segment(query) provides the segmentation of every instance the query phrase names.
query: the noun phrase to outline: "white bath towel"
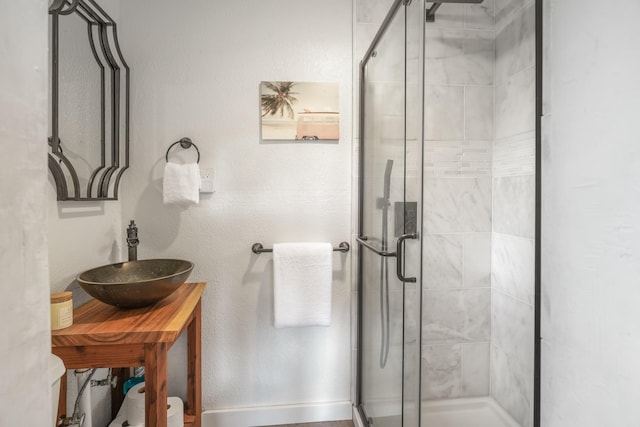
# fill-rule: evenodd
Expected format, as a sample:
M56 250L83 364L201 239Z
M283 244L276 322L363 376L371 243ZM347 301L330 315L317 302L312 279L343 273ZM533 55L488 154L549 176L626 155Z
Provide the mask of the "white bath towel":
M331 243L278 243L273 245L274 273L274 302L275 328L310 326L329 326L331 322L332 248Z
M180 164L167 162L164 169L163 186L163 198L164 204L170 204L191 205L199 203L200 175L199 167L197 163Z

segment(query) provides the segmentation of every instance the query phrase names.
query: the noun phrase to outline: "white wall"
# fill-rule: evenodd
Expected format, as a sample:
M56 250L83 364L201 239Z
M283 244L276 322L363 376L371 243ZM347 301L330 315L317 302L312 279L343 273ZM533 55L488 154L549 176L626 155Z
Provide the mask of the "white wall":
M0 414L0 424L5 425L47 426L51 421L50 385L48 374L50 348L49 327L49 297L47 255L45 191L46 181L47 73L46 40L47 2L42 1L26 2L4 2L0 16L0 58L0 94L0 146L3 151L3 164L0 170L0 266L2 273L0 307L0 340L2 344L0 352Z
M47 194L48 208L48 222L50 277L51 292L58 292L71 289L74 293L74 305L76 306L87 301L89 297L75 282L75 277L81 272L93 267L125 260L121 252L126 233L121 221L121 201L95 202L56 202L55 186L50 175ZM126 177L122 180L124 187L129 183ZM126 247L123 255L126 257Z
M595 0L567 0L547 3L546 42L546 76L545 135L543 161L543 323L542 411L544 427L637 426L640 415L638 379L640 375L640 313L638 309L640 264L640 147L637 122L640 111L640 58L638 54L640 3L635 0L621 0L610 6Z
M166 1L137 0L121 2L120 43L132 71L132 169L128 172L122 207L124 220L135 219L140 229L139 257L177 257L191 260L197 265L190 279L208 282L203 301L203 401L205 410L315 402L345 401L350 399L350 256L334 254L333 318L330 328L273 329L272 256L251 254L251 244L261 242L268 247L278 241L349 241L351 212L351 1L335 0L315 3L291 0L226 2L194 1L185 6ZM341 143L259 143L259 82L264 80L330 81L340 83ZM162 175L167 147L182 136L189 136L198 146L202 155L200 166L215 169L215 194L202 196L200 206L184 209L162 205ZM185 350L182 341L170 353L170 394L184 394Z

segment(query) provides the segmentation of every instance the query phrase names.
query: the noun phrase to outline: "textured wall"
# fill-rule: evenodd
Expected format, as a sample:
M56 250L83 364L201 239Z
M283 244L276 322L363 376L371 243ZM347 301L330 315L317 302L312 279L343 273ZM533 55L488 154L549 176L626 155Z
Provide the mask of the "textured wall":
M0 54L3 59L0 63L0 145L3 150L3 165L0 170L0 266L3 275L0 286L3 296L0 300L1 341L0 360L2 368L0 387L0 424L5 425L47 426L51 422L50 383L48 374L50 348L49 327L49 296L47 256L45 187L46 183L47 72L46 41L47 1L5 2L0 17L1 39Z
M188 7L177 7L173 1L142 1L121 2L120 42L132 70L132 185L124 191L123 219L134 218L140 226L140 257L178 257L192 260L197 265L191 278L209 283L203 299L203 397L205 410L257 406L350 400L350 256L335 254L332 326L328 328L273 329L272 258L267 254L256 256L250 252L253 242L262 242L268 247L279 241L329 241L335 244L349 239L351 218L351 3L340 0L316 3L294 1L190 2ZM264 80L328 81L340 83L341 143L259 143L259 82ZM167 147L182 136L190 136L201 150L201 167L215 169L215 194L202 196L200 205L187 209L162 205L162 175ZM170 394L184 393L185 343L178 343L170 353Z
M546 427L583 426L636 426L640 417L638 378L640 374L640 312L637 307L640 296L640 229L637 224L640 213L640 180L638 131L640 58L637 54L638 49L640 5L636 0L621 0L613 7L603 7L601 2L568 0L560 2L547 2L545 101L543 170L542 265L543 306L542 425Z
M491 395L524 427L530 426L533 394L534 295L535 151L535 19L533 1L511 0L496 2L495 105L495 137L493 155L493 224L491 260L492 266L491 277L492 285L491 306Z

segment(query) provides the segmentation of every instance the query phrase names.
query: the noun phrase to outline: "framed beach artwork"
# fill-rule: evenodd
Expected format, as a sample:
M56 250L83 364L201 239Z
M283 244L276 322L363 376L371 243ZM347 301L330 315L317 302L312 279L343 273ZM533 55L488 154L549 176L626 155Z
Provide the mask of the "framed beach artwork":
M263 81L260 85L261 125L261 141L302 141L339 140L339 88L337 83L302 82L280 81Z

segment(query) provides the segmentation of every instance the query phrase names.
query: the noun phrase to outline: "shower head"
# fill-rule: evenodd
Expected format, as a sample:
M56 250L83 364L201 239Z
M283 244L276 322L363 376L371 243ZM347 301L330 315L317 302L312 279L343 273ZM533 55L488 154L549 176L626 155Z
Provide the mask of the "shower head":
M393 165L393 160L389 159L388 159L386 164L384 178L384 200L385 198L387 202L387 204L390 197L390 187L391 173Z

